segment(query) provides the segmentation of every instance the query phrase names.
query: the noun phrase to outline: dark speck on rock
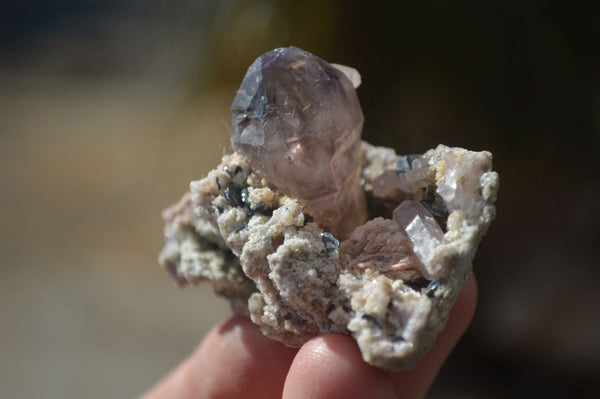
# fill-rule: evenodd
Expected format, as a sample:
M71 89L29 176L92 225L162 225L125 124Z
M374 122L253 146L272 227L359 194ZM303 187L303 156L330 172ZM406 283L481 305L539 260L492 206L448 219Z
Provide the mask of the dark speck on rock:
M439 287L441 285L444 283L444 279L440 277L440 279L433 281L424 289L424 293L430 298L433 298L435 295L435 293Z
M378 328L380 329L382 328L381 324L378 319L374 316L369 314L364 314L363 313L362 318L373 324Z
M233 173L232 173L228 167L226 165L223 169L229 176L230 177L232 178L243 172L243 169L239 166L238 165Z
M334 252L339 248L339 242L332 234L328 233L322 233L321 236L322 241L325 247L326 255L329 255Z
M428 286L430 282L430 281L423 277L419 277L408 281L405 281L405 285L406 285L415 290L420 290Z
M404 173L410 170L411 166L408 160L408 156L400 156L396 164L396 172L397 174Z
M225 198L229 204L233 207L244 207L244 202L242 199L242 188L232 183L228 183L225 189L224 194Z

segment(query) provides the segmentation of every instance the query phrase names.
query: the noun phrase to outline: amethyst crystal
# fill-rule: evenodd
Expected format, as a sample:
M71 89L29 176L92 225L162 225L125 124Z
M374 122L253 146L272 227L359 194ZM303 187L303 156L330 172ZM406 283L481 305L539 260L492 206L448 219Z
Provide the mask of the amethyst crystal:
M286 195L305 200L309 211L319 226L342 238L347 237L357 225L363 224L367 218L367 210L363 191L358 182L361 170L361 133L363 122L363 115L353 84L346 74L318 57L296 47L275 49L259 57L249 68L232 104L233 126L231 139L233 148L248 159L249 163L263 175L271 186Z

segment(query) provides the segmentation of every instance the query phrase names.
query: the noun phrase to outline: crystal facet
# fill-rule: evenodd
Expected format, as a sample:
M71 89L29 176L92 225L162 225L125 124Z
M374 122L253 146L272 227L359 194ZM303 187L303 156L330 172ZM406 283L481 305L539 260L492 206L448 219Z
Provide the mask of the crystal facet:
M436 248L442 243L444 237L444 233L429 211L420 203L415 201L407 200L401 203L394 211L393 216L394 220L405 230L413 245L413 250L425 267L424 274L426 278L431 279L441 278L442 266L434 261Z
M358 182L361 169L361 135L363 116L353 84L346 73L310 53L295 47L275 49L261 56L250 66L232 104L233 126L231 139L233 148L248 159L252 167L260 171L272 187L287 195L306 200L309 211L320 226L343 238L367 219L367 211L363 192Z

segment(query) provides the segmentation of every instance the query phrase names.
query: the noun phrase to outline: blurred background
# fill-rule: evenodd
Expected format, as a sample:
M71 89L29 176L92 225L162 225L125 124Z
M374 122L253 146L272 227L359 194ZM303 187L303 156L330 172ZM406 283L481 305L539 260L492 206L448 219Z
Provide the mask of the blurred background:
M278 1L40 0L3 4L0 44L0 315L0 398L134 397L142 393L190 352L213 324L229 313L226 302L213 297L210 287L176 289L155 261L163 242L160 210L178 200L190 181L203 177L229 148L230 104L248 65L262 53L276 47L297 45L327 60L357 67L364 79L358 92L366 118L363 138L375 144L393 147L400 153L420 153L439 144L492 151L501 182L496 219L482 243L474 264L480 287L480 300L473 324L445 366L430 393L430 398L597 398L600 375L600 268L597 261L600 188L596 175L600 137L600 16L598 5L552 1L454 2Z

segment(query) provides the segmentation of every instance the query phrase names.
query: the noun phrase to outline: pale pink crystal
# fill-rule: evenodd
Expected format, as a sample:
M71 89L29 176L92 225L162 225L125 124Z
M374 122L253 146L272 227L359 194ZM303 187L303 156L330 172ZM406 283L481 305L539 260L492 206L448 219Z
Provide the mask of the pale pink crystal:
M440 277L443 271L443 265L436 261L436 249L442 244L444 237L444 233L439 225L431 214L421 203L415 201L407 200L401 203L393 212L393 218L406 232L412 244L415 253L424 265L424 276L428 279L436 279Z
M232 104L233 119L232 146L239 153L247 157L252 167L261 172L271 186L289 196L306 200L309 212L321 227L344 239L356 226L364 223L368 217L364 193L358 182L361 171L361 135L363 116L353 84L343 72L317 57L296 47L275 49L261 56L250 66Z

